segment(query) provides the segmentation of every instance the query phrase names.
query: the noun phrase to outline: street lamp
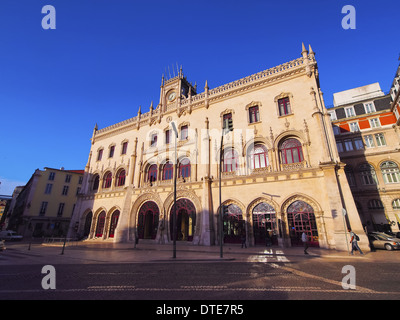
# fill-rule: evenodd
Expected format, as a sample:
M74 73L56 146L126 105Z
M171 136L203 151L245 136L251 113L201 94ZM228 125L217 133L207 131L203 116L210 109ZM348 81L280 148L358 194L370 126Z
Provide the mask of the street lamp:
M174 132L175 142L175 159L174 180L174 200L173 221L173 231L172 229L173 235L173 258L176 258L176 236L177 232L176 219L176 192L177 172L177 145L178 131L174 122L172 120L171 125Z
M223 147L223 139L224 135L231 131L233 131L233 125L231 117L230 119L224 119L223 124L223 128L221 136L220 158L220 162L219 183L219 197L220 219L220 258L223 258L223 217L225 209L226 208L222 208L221 185L222 169Z

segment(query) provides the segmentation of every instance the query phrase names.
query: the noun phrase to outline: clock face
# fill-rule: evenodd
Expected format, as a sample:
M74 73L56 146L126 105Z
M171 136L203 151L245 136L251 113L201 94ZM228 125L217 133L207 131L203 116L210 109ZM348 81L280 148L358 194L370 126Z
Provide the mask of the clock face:
M173 101L175 99L176 95L176 93L175 92L171 92L170 94L169 92L168 99L169 101Z

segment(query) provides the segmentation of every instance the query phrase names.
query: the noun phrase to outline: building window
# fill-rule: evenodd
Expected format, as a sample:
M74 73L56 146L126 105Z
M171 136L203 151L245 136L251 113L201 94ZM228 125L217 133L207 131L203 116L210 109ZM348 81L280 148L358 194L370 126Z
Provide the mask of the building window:
M333 121L333 120L337 120L337 118L335 110L331 110L333 111L328 111L329 117L330 115L330 120Z
M354 143L356 150L363 150L364 148L364 144L361 138L356 138L352 141L354 141Z
M340 135L341 131L340 133L340 127L334 125L333 128L334 135Z
M122 149L121 154L126 154L127 152L128 142L124 142L122 145Z
M168 162L164 165L162 179L165 180L171 180L173 176L173 164L170 162Z
M382 201L381 201L377 199L373 199L368 201L368 209L377 210L385 209L384 208Z
M359 127L358 122L353 122L349 124L350 126L350 131L352 132L356 132L360 131Z
M123 169L119 171L117 175L117 182L116 180L117 186L124 186L125 184L126 175L126 171Z
M352 168L346 166L344 171L345 171L346 176L349 184L351 186L355 186L356 184L354 174Z
M376 146L375 145L372 135L368 135L364 136L364 141L367 148L371 148Z
M223 117L223 123L222 128L225 129L226 124L225 124L227 120L232 119L232 113L226 113L228 114L224 114Z
M57 217L62 217L65 205L65 203L60 203L59 206L57 214Z
M55 172L50 172L49 175L49 179L47 179L53 181L55 178Z
M62 191L62 195L68 195L69 186L64 186Z
M157 180L157 166L158 165L154 164L150 166L148 172L148 182L153 182Z
M344 144L340 141L337 141L336 143L339 154L340 153L344 152L343 145Z
M289 97L285 97L278 100L279 114L281 116L287 115L292 113L291 110L290 102Z
M66 183L70 183L72 176L73 175L67 174L65 180Z
M97 191L99 187L100 178L99 175L95 175L93 182L92 190L95 191Z
M378 147L385 146L386 146L386 142L384 136L384 134L382 133L377 133L379 134L375 134L375 137L377 144Z
M400 199L395 199L392 204L393 209L396 210L400 210Z
M114 156L115 146L113 145L114 146L110 146L109 153L109 158L112 158Z
M371 128L376 128L381 126L379 118L374 118L369 120Z
M170 140L171 136L171 130L166 130L165 133L165 143L166 145L170 144L171 138Z
M187 140L188 138L188 127L189 126L185 125L181 127L181 140Z
M362 183L365 185L377 185L378 183L375 171L373 167L370 164L366 163L364 164L362 164L359 168L359 172L361 176Z
M157 134L153 134L151 135L151 139L150 146L152 147L156 147L157 145Z
M346 151L353 151L353 146L352 141L351 139L348 139L344 140L344 143Z
M46 212L48 204L48 202L42 202L39 214L39 216L44 216Z
M387 161L383 163L380 166L383 177L383 179L386 184L395 183L399 183L400 181L400 176L399 169L396 163L395 163L391 161Z
M268 152L264 145L258 144L256 144L251 150L249 154L249 159L248 163L251 170L261 168L267 167L269 165L268 156Z
M292 138L289 138L282 143L279 149L280 149L282 164L288 164L301 162L304 160L301 143L296 139Z
M354 108L352 107L346 107L348 108L344 108L347 119L349 117L351 117L355 116Z
M365 111L367 113L372 113L376 111L373 102L369 103L365 103L364 105Z
M111 172L107 172L104 177L103 186L104 189L109 188L111 187L112 181L112 174Z
M53 184L47 184L45 190L45 194L51 194Z
M102 160L103 150L104 149L100 149L99 151L98 149L97 161L101 161Z
M179 177L185 178L189 178L191 175L191 166L190 161L188 158L183 158L179 164Z
M258 122L260 121L259 114L259 108L258 106L254 106L249 108L249 122L252 123Z
M239 163L238 155L236 151L233 149L229 149L225 151L223 157L223 172L234 172L238 169Z

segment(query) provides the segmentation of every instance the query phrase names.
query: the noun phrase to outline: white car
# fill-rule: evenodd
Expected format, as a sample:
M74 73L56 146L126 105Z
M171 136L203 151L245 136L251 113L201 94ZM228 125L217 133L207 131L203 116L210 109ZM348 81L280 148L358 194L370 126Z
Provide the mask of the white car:
M22 236L17 234L15 231L7 230L5 231L0 231L0 240L22 240L23 237Z

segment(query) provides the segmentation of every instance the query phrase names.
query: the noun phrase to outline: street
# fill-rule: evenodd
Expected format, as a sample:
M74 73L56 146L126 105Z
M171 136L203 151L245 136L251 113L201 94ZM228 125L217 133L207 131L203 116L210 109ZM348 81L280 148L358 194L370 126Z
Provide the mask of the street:
M61 247L32 246L32 250L27 250L27 244L9 244L7 249L0 254L0 300L26 299L45 300L51 299L94 300L112 299L149 300L269 300L352 299L400 299L400 276L398 271L400 252L370 252L365 257L342 255L323 255L316 253L307 256L301 255L301 251L275 249L246 251L238 247L228 248L224 259L219 259L215 254L217 247L205 248L179 247L178 255L182 259L172 260L168 250L158 250L148 246L136 251L128 247L121 247L117 249L96 247L67 247L64 255L60 254ZM342 285L347 283L347 272L343 272L343 266L351 266L354 270L354 288L344 289ZM43 271L45 265L54 266L54 279L44 279L51 274ZM43 283L54 281L54 288L44 288Z

